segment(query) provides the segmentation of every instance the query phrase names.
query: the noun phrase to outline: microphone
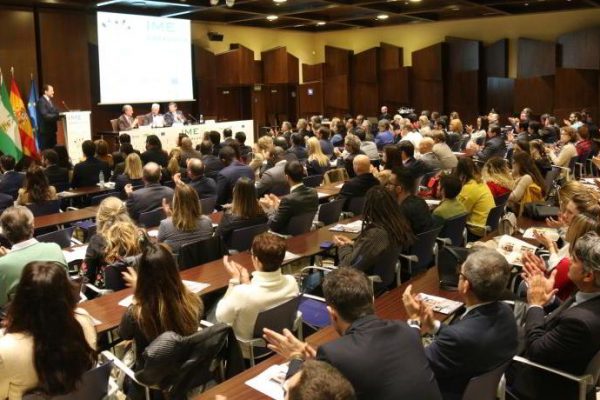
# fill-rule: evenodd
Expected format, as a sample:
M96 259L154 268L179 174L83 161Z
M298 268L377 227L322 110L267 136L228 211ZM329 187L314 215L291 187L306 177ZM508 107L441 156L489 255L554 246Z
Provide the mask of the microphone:
M61 104L63 105L66 110L70 112L71 110L68 106L64 100L61 100Z
M196 119L192 114L187 114L189 118L190 117L192 120L193 118L193 121L197 123L198 121L197 117Z

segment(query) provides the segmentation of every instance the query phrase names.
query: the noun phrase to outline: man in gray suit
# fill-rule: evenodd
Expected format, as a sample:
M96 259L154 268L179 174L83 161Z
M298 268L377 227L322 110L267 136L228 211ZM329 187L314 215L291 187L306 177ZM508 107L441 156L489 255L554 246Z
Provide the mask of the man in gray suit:
M154 103L151 107L151 112L144 116L144 125L148 126L157 127L163 127L165 123L164 117L160 112L160 104Z
M169 127L175 124L183 124L187 121L183 113L179 111L176 102L170 102L168 106L169 112L164 115L164 122L165 126Z
M432 138L428 137L424 137L419 143L418 149L421 156L420 160L426 165L428 171L431 172L442 170L442 166L440 161L435 153L433 153L433 148L434 142Z
M289 193L289 187L285 173L285 166L287 162L285 158L284 159L285 151L280 147L274 147L270 152L271 161L274 166L266 170L262 175L260 180L256 182L257 193L259 197L269 193L279 196L285 195Z
M137 127L137 119L133 115L133 109L131 105L124 105L122 109L123 113L118 119L118 131L125 131L130 130Z
M144 212L155 210L162 206L163 199L170 203L172 199L174 192L170 187L160 185L161 171L161 167L157 164L153 162L148 162L143 169L143 179L145 187L134 192L131 184L127 184L124 188L128 198L126 204L128 212L133 220L138 221L140 214Z

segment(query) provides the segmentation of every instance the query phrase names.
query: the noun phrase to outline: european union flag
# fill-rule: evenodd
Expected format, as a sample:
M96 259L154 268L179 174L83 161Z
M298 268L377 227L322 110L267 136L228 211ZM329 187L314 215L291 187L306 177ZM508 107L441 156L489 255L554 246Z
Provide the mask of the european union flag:
M27 107L28 112L33 130L35 140L38 152L40 148L38 131L39 133L38 122L37 109L36 105L38 100L37 87L34 79L32 77Z

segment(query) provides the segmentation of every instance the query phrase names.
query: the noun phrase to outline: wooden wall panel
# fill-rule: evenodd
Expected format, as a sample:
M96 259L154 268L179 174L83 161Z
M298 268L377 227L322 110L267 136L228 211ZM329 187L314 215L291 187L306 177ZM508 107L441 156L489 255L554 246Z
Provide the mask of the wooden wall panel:
M490 45L485 47L484 52L484 63L483 67L486 77L495 77L504 78L508 77L508 48L509 44L508 39L502 39L495 42Z
M557 46L555 42L548 42L524 38L519 38L518 43L517 78L527 78L554 75L556 68L556 50Z
M389 109L396 109L405 106L411 105L410 90L411 75L412 67L402 67L397 69L386 70L380 71L379 91L380 95L379 105L387 105Z
M342 49L330 46L325 46L325 78L330 77L342 75L348 75L350 71L350 67L352 52L351 50Z
M444 89L442 80L437 81L417 80L416 79L412 81L411 95L412 93L412 106L417 110L426 110L443 112L444 108Z
M378 66L380 63L380 48L372 48L352 56L351 83L351 93L350 98L352 114L377 115L377 111L379 107L379 81Z
M261 53L264 72L264 83L269 84L286 84L290 83L297 84L299 81L299 63L298 58L288 53L285 47L279 47Z
M557 41L559 46L559 65L563 68L570 68L600 70L600 27L593 28L565 34L559 37Z
M379 105L379 87L377 83L356 82L352 84L351 90L351 109L353 115L362 114L368 116L374 116L378 115Z
M71 109L78 109L87 110L91 109L90 67L88 49L88 19L87 14L62 10L58 11L50 10L41 10L39 14L41 73L41 77L45 83L53 84L55 91L55 103L61 107L61 101L65 101Z
M255 60L253 63L253 78L254 76L253 83L256 84L265 83L264 78L264 69L263 65L264 65L262 60Z
M216 117L217 113L216 106L216 56L211 52L195 45L193 53L194 55L194 72L196 83L196 93L197 103L194 117L197 118L201 113L206 120L210 117Z
M226 88L221 88L217 89L217 95L216 99L217 107L217 119L220 121L228 121L250 119L252 115L251 105L251 94L250 92L252 88L248 87L230 87Z
M299 113L298 117L302 118L306 118L312 115L324 115L324 104L323 83L319 81L304 83L298 86L298 93Z
M403 61L403 48L393 45L381 42L380 45L380 59L379 70L393 70L398 69L404 66Z
M515 83L514 79L506 78L491 77L487 79L487 92L485 110L489 111L489 110L493 109L500 114L500 116L505 118L512 115L514 108L514 95Z
M553 110L554 106L554 76L546 77L522 78L515 79L514 100L514 106L513 111L518 112L526 107L532 108L535 114Z
M479 41L450 37L446 37L447 49L447 72L444 89L445 99L445 107L448 112L457 111L461 117L463 121L474 121L480 112L482 95L481 90L481 73L480 69L482 53L482 45Z
M318 64L310 65L306 64L302 64L302 68L303 82L322 81L324 80L324 75L325 65L323 62Z
M342 116L350 112L350 94L351 90L350 85L352 51L329 46L325 46L325 69L324 92L324 106L326 115L337 116Z
M299 75L300 67L298 58L289 53L287 54L288 74L287 83L294 84L300 84Z
M11 77L10 68L14 67L15 78L25 102L30 89L30 74L37 78L37 63L36 46L34 12L30 11L14 10L6 8L0 10L0 21L2 21L2 34L0 34L0 67L4 75L4 79L9 83Z
M599 73L593 70L569 69L558 68L555 76L554 105L554 112L561 121L569 115L572 111L587 108L592 114L593 120L597 121L598 116L599 98L598 87Z
M352 56L352 70L351 76L352 82L374 83L378 83L378 66L380 63L379 52L379 48L372 48Z
M258 139L258 133L262 131L261 127L269 126L266 110L265 93L264 87L259 86L251 88L251 111L252 119L254 122L255 133L254 131L255 141Z
M217 85L220 87L225 86L250 85L254 83L254 55L252 50L238 45L234 49L216 55Z
M444 80L444 68L445 64L447 47L445 43L439 43L413 52L412 56L413 78L419 80Z

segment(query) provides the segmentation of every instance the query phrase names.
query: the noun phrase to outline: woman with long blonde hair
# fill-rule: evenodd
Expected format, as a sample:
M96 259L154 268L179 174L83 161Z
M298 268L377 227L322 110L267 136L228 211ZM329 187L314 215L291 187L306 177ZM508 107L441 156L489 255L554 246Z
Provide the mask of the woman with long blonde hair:
M135 371L143 367L143 360L142 355L146 347L161 334L168 331L172 331L183 336L191 335L197 331L200 319L203 313L203 304L199 296L191 292L183 283L179 274L175 258L165 245L146 245L139 261L137 271L130 269L128 280L134 291L132 304L122 318L119 328L119 334L122 339L129 340L133 339L135 343L136 355ZM133 393L127 393L131 396L139 388L134 388Z
M249 164L249 165L255 173L255 174L260 175L264 162L269 159L270 152L274 145L273 140L271 136L266 135L259 138L257 142L253 147L253 157Z
M482 179L488 186L494 197L495 198L506 195L512 191L515 185L515 181L507 164L506 160L498 157L493 157L484 164L482 172Z
M122 192L124 188L127 184L131 184L133 186L138 186L143 184L142 178L143 174L142 162L141 159L137 153L133 152L127 156L125 160L124 173L117 176L115 180L115 190Z
M113 225L119 222L127 223L133 225L123 201L116 197L108 197L100 203L96 216L96 232L90 239L82 266L82 270L89 283L95 284L99 284L98 276L102 266L106 264L105 256L106 252L106 237L108 229Z
M331 168L329 157L323 153L319 139L312 137L307 140L308 157L306 169L307 168L307 175L322 175Z
M169 158L166 170L167 170L170 176L171 177L172 177L176 174L181 172L180 166L181 154L182 154L180 149L178 148L174 148L170 151L169 156Z
M120 221L111 225L106 232L105 236L106 242L106 253L105 258L108 263L113 263L141 253L141 241L143 238L143 232L136 225L129 221Z
M158 242L163 242L170 246L173 252L177 253L182 245L191 242L210 238L212 235L212 222L210 218L202 213L198 195L195 189L183 183L177 183L173 198L172 207L167 203L163 201L163 209L168 217L160 222L158 237Z

